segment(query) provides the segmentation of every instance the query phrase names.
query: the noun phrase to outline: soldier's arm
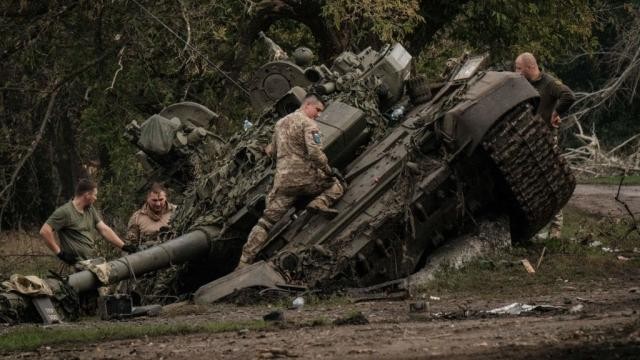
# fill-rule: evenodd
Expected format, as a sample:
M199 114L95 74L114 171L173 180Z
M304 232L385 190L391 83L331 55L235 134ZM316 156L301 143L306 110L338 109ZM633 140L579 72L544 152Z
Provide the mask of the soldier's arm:
M43 225L40 230L40 234L44 240L47 247L56 255L60 253L61 249L54 236L54 231L61 229L68 225L68 218L66 213L61 206L53 212Z
M322 148L322 141L319 129L316 125L307 124L304 129L304 135L307 152L309 159L314 165L317 168L323 171L328 174L331 174L331 169L328 163L328 160Z
M55 254L56 254L60 253L61 249L59 245L57 243L54 236L53 232L53 228L47 223L45 223L41 228L39 233L45 241L45 245Z
M125 243L121 240L119 236L107 225L103 221L99 221L96 225L96 227L100 234L108 241L112 244L119 249L122 249Z
M553 96L558 99L556 106L555 111L560 117L566 116L569 109L575 101L575 96L572 90L567 86L558 80L556 80L552 86L553 92Z

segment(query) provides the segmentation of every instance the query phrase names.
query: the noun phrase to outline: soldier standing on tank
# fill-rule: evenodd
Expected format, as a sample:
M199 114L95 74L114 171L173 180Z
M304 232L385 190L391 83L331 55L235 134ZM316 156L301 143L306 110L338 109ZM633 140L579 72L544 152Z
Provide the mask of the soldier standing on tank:
M321 135L315 120L324 107L323 103L314 95L307 96L298 110L282 118L276 123L272 140L266 150L269 155L276 158L276 170L273 186L266 199L266 207L261 218L251 231L242 252L238 269L253 262L256 255L267 239L268 232L275 223L281 219L299 196L309 195L316 197L306 206L309 211L315 212L331 217L337 215L337 210L331 208L332 204L343 195L344 188L333 169L329 165L328 160L322 149Z
M177 206L168 202L166 190L162 184L154 183L150 188L147 194L145 202L141 209L138 209L130 218L127 231L126 240L134 244L147 247L158 241L158 234L162 228L168 227L169 221Z
M98 212L93 206L97 198L98 189L95 183L87 179L81 179L77 185L73 199L55 210L42 227L40 233L44 240L47 247L61 260L69 265L75 265L78 261L91 259L96 257L96 243L97 235L96 230L115 247L129 253L137 252L137 247L130 244L125 244L111 228L103 222ZM55 239L54 232L58 235L58 243Z
M557 133L562 117L566 116L569 109L575 100L575 96L569 87L565 85L559 80L539 69L536 59L531 53L526 52L521 54L516 58L515 63L516 72L522 74L536 89L540 95L540 101L535 113L540 116L551 129L554 134L554 139L557 144ZM549 228L549 238L560 238L563 221L563 215L561 209L554 217L551 222Z

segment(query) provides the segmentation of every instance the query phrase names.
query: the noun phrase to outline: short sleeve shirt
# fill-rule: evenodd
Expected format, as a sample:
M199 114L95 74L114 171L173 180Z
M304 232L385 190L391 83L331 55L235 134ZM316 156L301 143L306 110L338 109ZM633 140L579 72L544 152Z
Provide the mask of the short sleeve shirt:
M81 260L90 259L96 257L96 238L98 237L96 225L102 220L97 210L91 206L87 208L81 213L76 209L71 201L70 201L56 209L46 222L51 226L58 236L62 250L76 256Z

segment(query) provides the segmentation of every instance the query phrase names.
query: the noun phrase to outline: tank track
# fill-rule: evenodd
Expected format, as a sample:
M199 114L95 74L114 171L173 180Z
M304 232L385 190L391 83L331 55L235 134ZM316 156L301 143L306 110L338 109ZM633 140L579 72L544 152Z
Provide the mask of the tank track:
M526 241L547 224L556 213L564 206L571 196L575 187L575 179L566 161L561 155L550 130L539 117L533 115L530 104L522 104L509 112L486 133L483 146L504 179L510 199L512 241Z

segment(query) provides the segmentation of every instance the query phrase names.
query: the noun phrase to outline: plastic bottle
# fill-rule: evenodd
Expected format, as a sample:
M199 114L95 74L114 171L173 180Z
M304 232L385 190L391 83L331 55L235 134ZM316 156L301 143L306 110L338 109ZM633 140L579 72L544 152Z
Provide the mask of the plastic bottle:
M246 131L253 126L252 122L251 122L247 119L245 118L243 123L243 127L244 131Z

